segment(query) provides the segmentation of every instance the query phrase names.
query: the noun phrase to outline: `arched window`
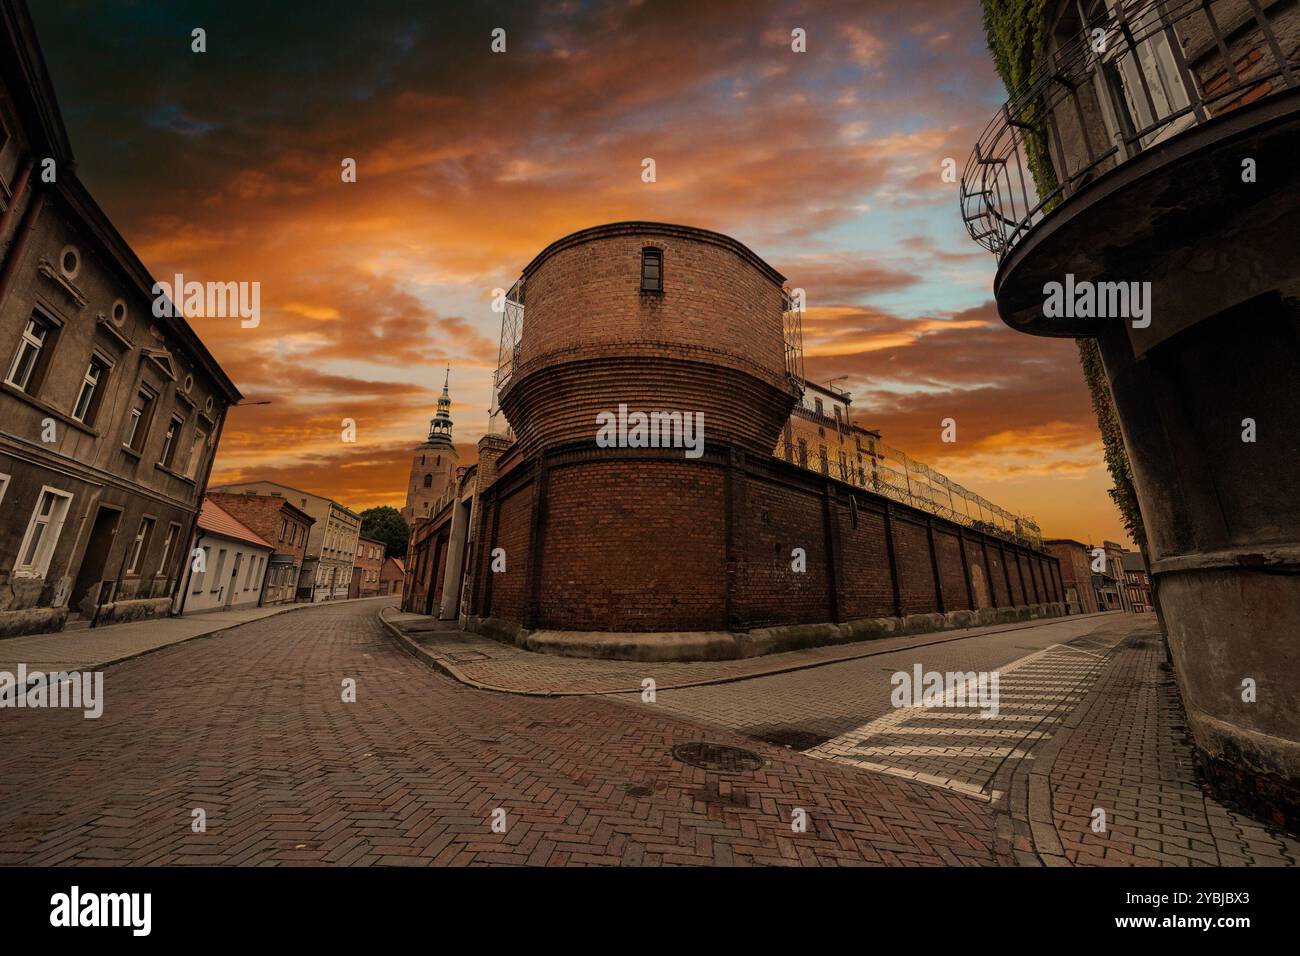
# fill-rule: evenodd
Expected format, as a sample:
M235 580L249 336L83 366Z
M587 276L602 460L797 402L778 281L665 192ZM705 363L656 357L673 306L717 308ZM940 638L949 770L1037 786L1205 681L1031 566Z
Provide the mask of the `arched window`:
M433 478L432 474L426 474L424 477L424 488L431 488Z

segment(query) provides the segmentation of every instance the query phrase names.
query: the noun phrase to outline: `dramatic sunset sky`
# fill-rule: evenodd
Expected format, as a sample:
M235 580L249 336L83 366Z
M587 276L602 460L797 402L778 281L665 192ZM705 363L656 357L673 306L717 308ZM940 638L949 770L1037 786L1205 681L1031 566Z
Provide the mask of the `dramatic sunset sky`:
M940 181L945 156L962 163L1004 94L991 66L975 0L869 0L817 3L628 0L537 3L236 2L114 3L30 0L83 179L156 277L262 282L262 323L256 330L220 318L195 320L197 331L249 399L273 403L232 410L212 480L265 477L333 496L354 508L403 503L410 448L423 438L450 362L456 439L468 459L485 427L500 326L490 301L546 243L585 226L627 218L688 223L737 237L808 293L805 338L808 377L850 389L858 421L997 504L1036 517L1047 536L1124 540L1073 343L1013 334L997 319L990 295L995 261L964 235L954 185ZM958 443L940 443L940 421L957 420ZM358 183L341 183L340 161L356 158ZM207 53L189 52L194 27L207 30ZM358 422L357 444L340 441L342 418ZM641 182L642 158L656 159L658 182ZM808 53L790 51L794 27L806 29ZM507 30L507 53L489 51L495 27Z

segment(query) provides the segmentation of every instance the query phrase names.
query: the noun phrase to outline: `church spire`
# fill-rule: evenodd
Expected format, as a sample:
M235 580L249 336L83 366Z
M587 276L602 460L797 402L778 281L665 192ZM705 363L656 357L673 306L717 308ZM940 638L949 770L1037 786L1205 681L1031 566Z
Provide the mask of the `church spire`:
M431 421L427 443L431 444L451 446L452 442L452 430L453 422L450 416L449 376L451 371L448 365L442 393L437 402L438 408L435 416Z

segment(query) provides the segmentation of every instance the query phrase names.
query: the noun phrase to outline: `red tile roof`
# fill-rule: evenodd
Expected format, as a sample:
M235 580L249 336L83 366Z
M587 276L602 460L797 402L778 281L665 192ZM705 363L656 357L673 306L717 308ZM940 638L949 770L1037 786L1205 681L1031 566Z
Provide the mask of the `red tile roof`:
M205 496L198 521L198 526L203 530L229 539L247 542L274 551L273 546L221 508L213 501Z

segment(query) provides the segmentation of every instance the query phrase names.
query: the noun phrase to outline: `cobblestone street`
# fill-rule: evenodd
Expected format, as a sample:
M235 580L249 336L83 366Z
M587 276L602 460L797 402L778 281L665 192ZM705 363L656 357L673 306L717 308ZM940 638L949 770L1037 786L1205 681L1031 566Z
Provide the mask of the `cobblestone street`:
M1177 695L1157 680L1163 655L1151 618L1107 614L963 635L929 635L749 660L690 665L583 661L529 654L472 635L444 634L399 615L426 647L479 664L496 659L533 693L503 693L466 686L400 649L377 616L381 601L301 609L133 658L105 670L105 711L97 721L70 710L4 710L0 725L7 770L0 784L0 864L466 865L503 864L935 865L1188 863L1289 864L1300 858L1296 845L1203 796L1176 731ZM961 709L890 708L890 674L916 664L935 670L1002 670L1001 706L991 725ZM538 697L561 686L565 669L624 689L649 676L665 688L650 705L637 694ZM1089 828L1094 806L1108 808L1109 830L1099 835ZM356 703L341 700L346 679L356 680ZM791 828L797 807L807 813L806 833ZM206 813L206 833L191 829L196 808ZM504 810L505 833L492 829L496 810ZM745 668L767 670L746 680Z
M465 689L399 650L377 620L373 602L308 609L243 626L218 637L177 645L114 666L105 673L105 716L86 721L78 710L4 710L0 731L7 769L0 787L0 864L602 864L993 864L994 816L978 801L895 778L875 776L751 741L665 712L649 713L606 698L540 699ZM755 750L768 764L753 771L712 773L673 759L672 747L704 741ZM793 833L790 819L796 806L808 812L807 832ZM357 680L357 703L341 702L342 681ZM206 810L207 832L191 832L194 809ZM506 812L506 833L492 832L493 810Z

